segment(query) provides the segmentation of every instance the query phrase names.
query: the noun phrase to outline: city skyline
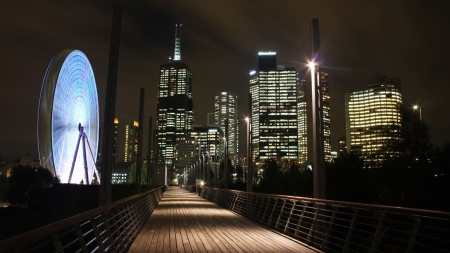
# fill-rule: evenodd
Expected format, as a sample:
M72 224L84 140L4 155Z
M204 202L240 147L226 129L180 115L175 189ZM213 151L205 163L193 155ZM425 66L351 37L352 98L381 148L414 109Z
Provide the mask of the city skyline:
M173 53L175 23L183 23L183 30L181 36L183 58L190 66L194 73L193 96L195 103L195 125L206 125L206 114L214 111L214 95L225 89L240 96L238 116L241 139L245 141L245 117L248 111L249 72L257 68L256 56L259 51L277 51L277 63L299 69L306 65L310 51L309 21L313 18L319 18L323 61L321 68L328 72L331 102L331 148L336 151L338 139L345 133L345 93L364 89L368 78L379 72L393 78L401 78L404 107L421 103L423 120L430 130L431 140L436 147L450 140L447 98L450 93L445 81L450 80L449 65L450 52L446 45L450 38L450 18L445 14L450 5L446 0L427 3L401 1L376 3L353 1L340 2L324 1L310 3L287 1L279 3L262 1L220 1L216 2L192 1L178 1L147 4L142 1L123 4L123 9L119 63L116 117L137 119L139 107L139 88L147 89L144 118L151 116L155 119L159 68ZM0 12L0 29L4 35L0 52L1 82L0 104L2 120L0 127L0 154L7 158L17 158L29 153L33 157L38 158L36 129L38 104L40 89L48 63L54 55L63 49L70 48L82 50L90 59L98 85L100 114L103 119L107 67L112 18L113 3L92 3L88 1L79 1L75 4L56 1L46 1L37 3L7 2ZM144 144L143 157L148 154ZM146 120L143 129L149 128ZM147 140L147 130L142 139Z

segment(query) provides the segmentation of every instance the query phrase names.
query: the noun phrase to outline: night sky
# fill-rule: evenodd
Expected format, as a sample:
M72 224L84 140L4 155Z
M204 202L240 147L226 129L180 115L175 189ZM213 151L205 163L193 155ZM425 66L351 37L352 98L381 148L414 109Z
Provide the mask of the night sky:
M378 73L401 78L404 106L421 103L423 120L427 124L433 145L440 146L450 139L449 97L450 93L450 1L444 0L423 1L379 0L375 1L291 0L272 1L266 0L229 0L211 1L201 0L139 1L124 1L123 8L119 64L116 116L138 120L140 87L145 88L144 157L147 153L148 116L155 116L160 64L166 63L169 56L173 56L175 24L182 23L181 42L181 56L183 61L189 64L194 74L193 95L195 110L195 124L206 124L206 113L213 112L214 96L224 89L239 95L239 118L247 116L249 86L248 82L249 72L257 67L257 51L277 51L277 64L299 69L305 67L310 54L310 34L309 25L311 18L319 18L323 60L322 69L328 71L331 100L331 124L332 146L335 150L338 138L345 133L344 103L345 92L367 89L367 78ZM3 0L0 9L0 116L0 155L7 159L21 157L28 153L37 159L37 115L40 91L45 72L52 58L65 48L79 49L85 53L93 66L98 88L101 123L103 116L113 8L112 1L72 0L21 1ZM241 138L245 139L245 122L241 121Z

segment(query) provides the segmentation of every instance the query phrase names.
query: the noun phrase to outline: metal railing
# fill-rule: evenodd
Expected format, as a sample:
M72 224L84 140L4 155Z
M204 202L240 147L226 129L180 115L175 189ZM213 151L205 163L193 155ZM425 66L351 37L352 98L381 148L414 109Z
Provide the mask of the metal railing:
M201 189L200 196L249 219L269 228L306 243L325 252L450 252L450 213L418 209L363 204L347 202L278 195L251 193L206 187Z
M0 252L107 252L126 252L131 245L150 215L153 211L161 199L164 186L143 193L132 196L66 219L25 233L11 238L0 241Z
M186 185L182 184L184 185L180 185L181 188L186 190L190 192L196 192L196 186L194 185Z

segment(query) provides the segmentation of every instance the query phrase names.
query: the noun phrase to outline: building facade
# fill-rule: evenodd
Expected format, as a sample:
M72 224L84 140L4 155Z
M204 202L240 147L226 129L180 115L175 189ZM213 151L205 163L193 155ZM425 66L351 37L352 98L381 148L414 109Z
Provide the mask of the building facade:
M114 129L113 150L113 154L112 156L113 160L113 164L124 162L136 163L137 159L138 146L139 138L139 123L133 120L121 118L114 118Z
M346 98L346 116L347 146L348 152L355 152L361 155L366 168L374 168L379 167L384 160L389 157L398 157L402 155L397 151L393 150L392 145L395 142L401 141L401 129L402 115L401 110L402 104L401 83L399 78L393 78L389 79L384 75L379 75L368 79L368 89L360 91L348 92Z
M177 27L175 39L175 45L174 60L160 66L160 76L157 95L156 138L156 145L155 152L157 152L156 158L158 159L157 164L164 164L168 167L173 167L175 161L179 160L176 156L176 146L181 137L185 137L187 133L191 128L194 122L194 108L192 94L192 72L187 64L182 61L181 57L179 32L181 27Z
M214 104L215 111L214 116L215 120L215 124L219 126L225 135L227 139L228 156L231 160L233 166L236 166L239 156L239 123L237 114L238 110L238 96L232 92L222 91L219 95L215 96L215 106Z
M298 131L299 127L297 100L297 88L299 84L298 72L293 68L288 68L276 65L276 52L259 52L258 57L258 71L251 71L250 76L251 116L251 124L252 132L251 136L252 150L252 160L262 162L272 159L281 159L297 161L299 149Z

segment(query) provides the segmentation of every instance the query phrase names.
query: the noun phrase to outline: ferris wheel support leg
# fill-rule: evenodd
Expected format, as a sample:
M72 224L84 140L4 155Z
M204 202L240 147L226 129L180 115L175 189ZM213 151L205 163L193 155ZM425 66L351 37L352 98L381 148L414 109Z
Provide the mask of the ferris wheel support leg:
M83 152L83 158L85 174L85 184L88 185L89 185L89 181L88 168L87 164L86 151L85 142L87 138L84 132L83 133L83 140L82 144Z
M77 156L79 146L81 138L82 138L82 133L80 132L76 147L76 149L74 155L72 166L70 172L68 182L70 185L72 177L75 164Z
M99 184L101 184L100 178L99 176L97 167L95 158L94 158L90 144L88 138L86 138L86 143L87 141L88 146L91 156L92 159L94 164L94 172L97 178Z

